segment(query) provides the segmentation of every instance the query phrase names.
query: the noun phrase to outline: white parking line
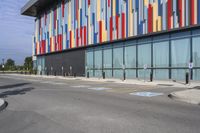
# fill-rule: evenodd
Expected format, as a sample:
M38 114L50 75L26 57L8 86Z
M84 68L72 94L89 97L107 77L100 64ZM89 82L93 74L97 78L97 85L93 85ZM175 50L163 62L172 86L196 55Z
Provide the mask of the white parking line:
M140 96L145 97L151 97L160 96L164 94L162 93L148 92L138 92L134 93L130 93L130 95Z
M70 87L77 88L89 88L91 86L84 85L80 85L78 86L72 86Z
M95 90L99 91L104 90L111 90L113 88L106 88L102 87L99 87L95 88L87 88L90 90Z
M39 82L42 83L46 84L59 85L68 85L65 83L61 83L48 81L42 81L44 82Z

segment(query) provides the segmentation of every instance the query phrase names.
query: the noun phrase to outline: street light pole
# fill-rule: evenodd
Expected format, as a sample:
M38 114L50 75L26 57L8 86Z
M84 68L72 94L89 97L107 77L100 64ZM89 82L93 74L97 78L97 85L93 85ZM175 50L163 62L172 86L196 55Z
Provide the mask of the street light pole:
M3 65L2 63L3 72L4 74L4 66L5 68L4 63L4 59L2 59Z

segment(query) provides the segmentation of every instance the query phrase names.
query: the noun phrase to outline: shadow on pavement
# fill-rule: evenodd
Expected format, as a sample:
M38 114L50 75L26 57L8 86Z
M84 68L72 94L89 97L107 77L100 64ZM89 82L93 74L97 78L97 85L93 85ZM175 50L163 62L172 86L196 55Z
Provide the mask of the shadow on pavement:
M8 89L12 88L19 87L30 84L31 83L20 83L16 84L8 85L0 86L0 89Z
M27 93L25 92L28 92L34 89L35 88L30 87L28 88L19 89L15 90L7 91L0 93L0 98L5 98L9 96L16 95L23 95Z

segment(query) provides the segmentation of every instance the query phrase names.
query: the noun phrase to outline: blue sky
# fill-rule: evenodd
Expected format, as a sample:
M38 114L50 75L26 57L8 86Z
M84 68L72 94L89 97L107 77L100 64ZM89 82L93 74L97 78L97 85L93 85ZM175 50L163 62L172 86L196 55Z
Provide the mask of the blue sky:
M24 63L24 58L27 56L31 56L32 52L32 36L34 32L34 18L32 17L24 16L20 15L21 6L22 8L28 0L0 0L0 64L2 63L2 59L4 58L6 59L11 58L15 60L16 64L20 65Z

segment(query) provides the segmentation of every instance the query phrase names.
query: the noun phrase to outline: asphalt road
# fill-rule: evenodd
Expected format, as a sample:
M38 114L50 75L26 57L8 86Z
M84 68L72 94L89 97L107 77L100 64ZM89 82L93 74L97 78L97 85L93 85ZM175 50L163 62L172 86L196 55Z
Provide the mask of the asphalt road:
M200 106L189 104L171 100L167 96L170 92L177 90L181 90L181 88L177 88L160 86L142 86L136 85L118 84L110 82L102 83L104 82L92 82L77 80L66 80L54 78L47 78L29 77L9 75L0 75L0 98L5 99L8 103L8 107L0 113L0 133L200 133ZM163 95L151 97L146 97L131 95L129 93L141 92L143 91L163 93ZM106 90L97 90L102 88Z

